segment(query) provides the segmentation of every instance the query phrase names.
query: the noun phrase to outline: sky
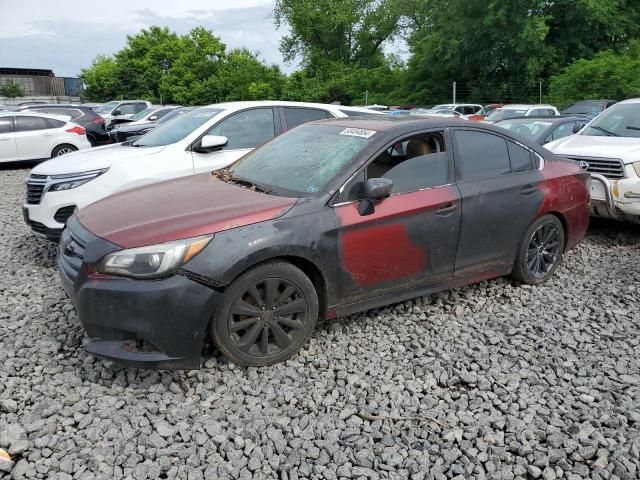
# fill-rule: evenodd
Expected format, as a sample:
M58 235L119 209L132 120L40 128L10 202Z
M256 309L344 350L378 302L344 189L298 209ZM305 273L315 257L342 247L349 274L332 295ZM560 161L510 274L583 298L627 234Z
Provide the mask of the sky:
M292 72L298 65L285 64L278 49L280 40L287 30L276 30L272 13L274 0L116 0L75 2L55 0L0 0L0 67L41 68L53 70L57 76L77 76L82 68L88 67L97 55L114 53L126 45L126 35L136 34L140 29L154 25L166 26L179 33L185 33L197 25L211 29L230 48L245 47L259 54L262 60L280 65L285 72Z

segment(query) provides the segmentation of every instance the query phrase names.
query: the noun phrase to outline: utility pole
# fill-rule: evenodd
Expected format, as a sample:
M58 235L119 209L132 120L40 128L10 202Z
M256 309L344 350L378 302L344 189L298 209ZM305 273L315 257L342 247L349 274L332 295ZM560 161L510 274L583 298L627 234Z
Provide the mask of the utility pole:
M539 96L540 100L539 102L541 105L543 100L542 87L542 81L540 81L539 84L539 92L540 92Z
M454 81L453 84L453 102L455 105L456 101L457 85L457 84L458 83Z
M365 93L365 106L368 106L368 90L366 90Z

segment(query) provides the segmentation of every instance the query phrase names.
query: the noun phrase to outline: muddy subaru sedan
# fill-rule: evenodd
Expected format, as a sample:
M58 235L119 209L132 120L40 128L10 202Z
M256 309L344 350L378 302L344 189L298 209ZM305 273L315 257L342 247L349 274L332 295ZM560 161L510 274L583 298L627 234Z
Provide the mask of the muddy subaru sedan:
M318 319L340 316L507 274L527 284L539 284L555 273L565 251L580 242L589 224L589 177L575 163L563 160L535 145L519 141L502 129L446 118L386 117L325 120L307 124L276 138L224 170L135 189L112 196L83 209L70 219L61 239L58 264L63 286L72 298L89 337L88 351L98 356L136 366L152 368L199 368L204 338L209 334L221 352L236 364L252 366L270 365L289 358L309 340ZM213 137L206 142L224 149L224 137Z

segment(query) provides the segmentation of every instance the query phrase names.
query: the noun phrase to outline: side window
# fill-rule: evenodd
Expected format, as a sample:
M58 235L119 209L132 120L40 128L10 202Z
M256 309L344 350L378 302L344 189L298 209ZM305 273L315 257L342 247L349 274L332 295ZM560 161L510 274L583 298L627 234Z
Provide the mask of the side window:
M23 132L43 130L51 128L47 122L44 118L39 117L15 116L16 126L16 132Z
M483 132L467 130L460 130L455 132L456 144L456 155L455 155L457 175L459 181L477 180L496 177L510 172L510 163L506 140L499 136Z
M147 105L144 103L137 103L135 104L134 105L135 113L137 113L147 108Z
M123 104L118 107L118 111L119 110L121 115L130 115L134 114L138 112L137 104L130 103L128 104Z
M3 117L5 118L0 117L0 135L5 134L11 133L11 119L8 117Z
M85 113L80 110L74 109L70 109L69 111L68 109L68 113L72 118L73 119L77 119L83 116L84 114Z
M522 147L514 143L509 141L508 144L508 148L512 172L516 173L521 172L530 171L532 168L532 164L531 153L529 150Z
M156 116L156 119L159 119L163 117L173 110L171 109L163 109L155 112L154 113L152 116Z
M333 117L327 112L322 110L309 108L299 108L285 107L284 112L287 128L291 129L299 125L315 120L330 118Z
M569 122L561 125L554 130L552 134L552 140L556 140L574 134L573 129L576 124L575 122Z
M421 189L441 186L448 183L449 164L444 142L444 136L441 131L408 138L397 143L383 152L372 162L367 166L367 178L387 178L393 181L393 194L412 192Z
M254 148L266 142L275 136L275 124L272 108L258 108L256 109L248 110L237 113L225 119L220 123L208 131L207 134L223 136L227 137L229 142L226 148L231 150L236 149Z

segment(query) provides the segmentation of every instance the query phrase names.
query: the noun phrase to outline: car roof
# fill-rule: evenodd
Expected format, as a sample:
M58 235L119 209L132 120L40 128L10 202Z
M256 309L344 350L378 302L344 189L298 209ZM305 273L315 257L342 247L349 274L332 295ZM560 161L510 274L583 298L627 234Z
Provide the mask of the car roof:
M401 131L413 131L419 129L444 128L452 126L469 127L480 127L489 130L496 130L490 125L479 125L457 117L433 116L417 116L405 115L401 116L383 115L374 115L368 116L347 117L317 120L308 123L308 124L333 125L349 128L358 128L367 130L384 131L398 130Z
M255 107L266 106L276 107L279 106L285 107L289 106L294 107L301 107L325 109L336 109L367 112L375 115L379 113L365 107L351 107L342 105L304 102L278 101L264 100L266 101L244 101L226 102L206 105L205 107L225 109L226 110L238 110Z
M510 121L517 120L542 121L552 122L571 121L584 121L586 120L584 116L572 115L562 115L558 116L522 116L499 120L495 123L497 124Z
M636 103L640 103L640 98L631 98L633 99L629 99L619 102L617 103L619 104L627 104Z
M522 109L543 108L555 108L554 106L547 104L512 104L508 105L505 105L499 108L503 110L518 109Z
M79 108L90 109L90 107L85 105L79 104L31 104L29 105L25 105L20 107L21 109L28 110L40 108Z
M40 117L56 119L61 120L68 121L72 118L68 115L62 115L46 113L26 111L0 111L0 116L4 117L7 116L25 116Z

